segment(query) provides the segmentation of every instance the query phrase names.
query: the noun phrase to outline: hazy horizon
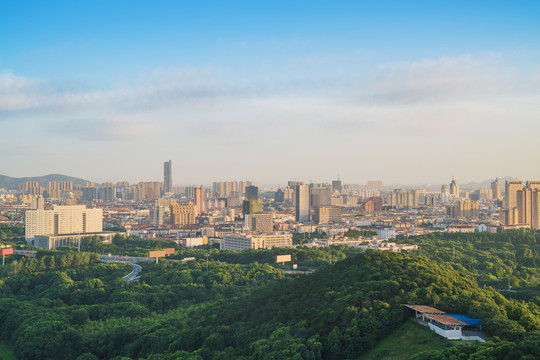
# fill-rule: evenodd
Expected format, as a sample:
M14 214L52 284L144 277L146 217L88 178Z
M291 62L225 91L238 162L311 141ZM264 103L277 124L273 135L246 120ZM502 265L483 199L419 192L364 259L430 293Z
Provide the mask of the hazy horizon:
M494 4L488 1L439 3L420 1L272 3L234 2L36 2L0 4L0 136L1 142L0 173L13 177L57 173L97 181L146 181L163 179L163 161L173 160L173 184L210 183L217 180L251 180L276 185L294 179L318 182L333 180L339 172L344 183L363 183L369 180L381 180L386 184L447 184L454 175L459 182L481 181L501 175L540 180L540 168L530 159L540 152L540 84L539 3L523 1Z
M218 181L252 181L259 184L263 187L275 187L286 186L288 181L298 180L308 184L311 182L316 183L330 183L334 180L337 180L337 176L332 178L322 178L317 180L311 179L289 178L277 183L271 183L252 178L209 179L200 182L188 183L178 183L173 177L173 186L197 186L201 185L211 187L213 182ZM452 176L449 179L431 183L408 183L400 182L392 183L386 182L382 179L376 177L358 181L353 180L349 181L340 176L341 184L361 185L365 184L369 181L383 181L383 187L402 186L427 186L434 187L451 183ZM130 184L134 184L145 181L163 181L163 178L155 177L156 178L135 179L131 180L125 179L115 179L111 178L100 180L80 177L72 174L65 174L49 173L41 175L32 175L16 177L10 176L6 174L0 174L14 178L40 177L50 175L61 175L73 177L85 180L99 184L109 181L115 183L127 180ZM504 187L503 179L509 178L523 181L532 180L534 179L521 179L511 176L496 176L494 177L488 177L481 179L475 179L462 181L456 179L461 186L473 183L480 183L493 180L497 178L501 181L501 185Z

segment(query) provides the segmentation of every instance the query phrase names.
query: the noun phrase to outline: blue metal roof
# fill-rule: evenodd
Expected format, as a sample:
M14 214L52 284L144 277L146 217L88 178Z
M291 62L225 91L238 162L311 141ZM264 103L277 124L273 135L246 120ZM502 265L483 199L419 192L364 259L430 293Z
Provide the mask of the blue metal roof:
M476 325L481 326L481 320L479 319L473 319L468 317L468 316L461 314L455 314L445 313L444 315L452 317L468 324L469 325Z

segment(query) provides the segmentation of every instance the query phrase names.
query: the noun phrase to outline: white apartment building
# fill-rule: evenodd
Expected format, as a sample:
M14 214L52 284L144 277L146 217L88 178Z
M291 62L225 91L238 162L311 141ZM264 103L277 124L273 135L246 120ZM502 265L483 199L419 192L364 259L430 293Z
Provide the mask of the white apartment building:
M228 234L223 236L220 246L220 250L234 250L238 251L250 249L271 249L274 247L278 248L287 247L292 247L292 236L289 234L255 235L241 234Z
M377 235L382 239L395 239L397 235L397 233L395 229L390 229L386 228L384 229L380 229L376 230Z
M50 210L27 210L25 224L25 237L27 241L34 239L37 235L51 235L66 234L89 233L103 232L103 214L102 209L87 209L85 205L73 205L71 206L55 206Z

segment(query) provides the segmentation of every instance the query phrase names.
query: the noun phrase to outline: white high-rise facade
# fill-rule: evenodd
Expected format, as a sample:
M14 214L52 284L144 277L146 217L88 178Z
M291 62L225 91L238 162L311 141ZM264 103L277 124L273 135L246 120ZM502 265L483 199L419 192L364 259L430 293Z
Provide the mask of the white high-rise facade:
M39 235L46 235L69 234L103 232L103 214L102 209L88 209L83 205L74 205L72 206L54 206L52 210L30 210L26 211L25 229L25 239L30 240Z

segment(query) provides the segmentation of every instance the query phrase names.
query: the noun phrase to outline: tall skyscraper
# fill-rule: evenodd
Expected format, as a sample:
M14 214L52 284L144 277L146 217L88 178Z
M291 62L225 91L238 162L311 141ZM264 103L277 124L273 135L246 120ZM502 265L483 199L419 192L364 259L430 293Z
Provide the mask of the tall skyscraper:
M532 209L531 224L532 228L536 229L540 229L540 190L534 190L532 194Z
M529 188L524 188L517 191L516 196L517 200L518 216L518 224L523 224L532 225L532 213L533 207L532 205L533 189Z
M540 181L526 181L526 187L535 190L540 190Z
M338 179L332 181L332 192L336 192L336 191L340 193L342 192L342 184L340 179L339 178L339 172L338 174Z
M312 187L310 191L311 191L311 206L315 208L315 207L324 206L329 206L331 203L332 189L328 186L321 186L317 187Z
M246 200L258 200L259 196L258 195L258 187L256 186L251 185L246 187Z
M537 229L540 227L540 202L539 204L540 196L540 182L534 181L527 181L527 187L517 191L518 224L528 225L532 228Z
M172 161L170 160L165 162L164 163L164 175L163 188L163 192L166 193L172 192Z
M295 220L299 222L310 222L310 214L311 202L310 189L309 185L296 185L295 190Z
M451 197L459 198L460 193L459 184L453 177L449 187Z
M496 200L500 200L501 198L501 184L498 178L497 178L491 183L492 197L492 198Z
M197 208L199 213L201 213L205 210L204 206L204 202L205 198L204 197L204 186L201 185L200 188L194 188L194 201L195 205Z
M243 209L243 212L244 216L250 214L255 214L262 213L262 200L244 200L242 205Z
M511 209L515 207L517 207L517 191L523 189L523 185L522 181L506 181L505 186L505 208L507 209Z

